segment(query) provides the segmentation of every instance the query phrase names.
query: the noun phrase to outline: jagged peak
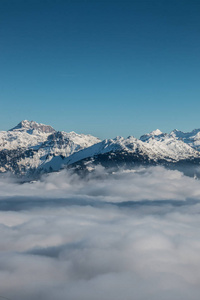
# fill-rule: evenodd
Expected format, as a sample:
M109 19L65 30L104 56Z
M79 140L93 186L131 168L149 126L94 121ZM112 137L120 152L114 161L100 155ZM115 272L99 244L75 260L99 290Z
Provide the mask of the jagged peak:
M194 130L186 132L176 129L175 129L170 133L174 132L175 133L179 132L177 133L181 132L179 133L189 134L196 133L200 132L200 128L195 128L197 129L192 129Z
M36 130L40 131L44 133L51 133L55 132L55 128L54 130L50 125L46 125L41 123L38 123L34 121L22 120L18 125L8 131L21 130L29 131L32 130Z
M199 138L200 134L200 129L193 129L193 130L189 132L185 132L175 129L170 133L171 136L175 136L177 138L187 139L191 139L197 137L195 138Z
M141 141L145 141L152 137L163 135L165 134L160 130L158 129L155 130L149 133L142 135L140 138Z
M124 140L124 137L120 136L117 136L112 140L116 141L120 141Z
M171 132L183 132L177 129L175 129Z
M155 130L151 132L150 131L150 135L154 135L155 136L163 134L163 132L159 129L157 129Z

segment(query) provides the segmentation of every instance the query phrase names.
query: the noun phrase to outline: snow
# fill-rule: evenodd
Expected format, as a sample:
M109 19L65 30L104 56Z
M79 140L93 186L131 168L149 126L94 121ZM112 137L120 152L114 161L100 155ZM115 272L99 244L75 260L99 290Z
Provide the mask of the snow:
M17 131L15 130L23 131L25 130L30 132L31 130L35 130L47 133L51 133L55 131L51 126L40 123L38 123L34 121L23 120L15 127L9 130L12 131Z
M64 166L72 164L86 158L94 158L98 155L108 153L112 155L117 152L133 154L138 153L142 156L147 157L155 162L163 160L170 162L175 162L186 159L200 158L200 129L196 129L190 132L185 133L178 130L173 130L170 134L164 133L157 129L140 137L140 139L130 136L126 139L120 136L113 139L106 139L102 141L95 137L90 135L78 134L74 132L55 131L51 126L31 121L24 120L11 130L0 132L0 154L7 151L2 157L0 168L0 172L4 172L8 170L15 172L14 165L16 165L20 172L27 172L34 169L46 171L59 170Z
M159 129L155 129L157 130L151 132L150 134L155 136L163 134L162 133Z
M200 151L200 129L195 129L190 132L187 132L185 133L176 129L169 134L179 139L182 139L184 142L185 143L189 145L193 148L199 151Z
M120 151L126 152L130 154L139 153L144 156L147 156L150 160L157 161L164 160L170 162L176 162L180 160L195 158L200 158L200 153L182 141L168 134L163 136L152 137L145 141L142 141L133 137L128 137L126 140L122 137L118 137L114 139L107 139L99 143L93 145L80 151L76 152L62 160L58 160L55 157L42 167L47 171L54 167L56 171L61 168L65 165L70 165L83 159L89 158L98 155L108 153L114 153Z
M30 150L32 149L34 154L33 157L22 157L17 163L20 170L24 168L28 170L28 169L32 169L37 168L50 160L55 156L60 156L66 157L73 154L75 152L88 147L100 141L99 139L90 135L78 134L74 132L67 133L63 131L59 132L55 131L51 126L43 124L39 124L33 121L24 120L11 130L7 131L0 131L0 151L8 150L9 151L13 151L21 149L21 151ZM5 169L9 169L9 164L1 167L0 171Z
M149 139L150 138L158 136L165 135L163 132L158 129L155 130L151 132L141 136L140 139L140 140L145 141Z

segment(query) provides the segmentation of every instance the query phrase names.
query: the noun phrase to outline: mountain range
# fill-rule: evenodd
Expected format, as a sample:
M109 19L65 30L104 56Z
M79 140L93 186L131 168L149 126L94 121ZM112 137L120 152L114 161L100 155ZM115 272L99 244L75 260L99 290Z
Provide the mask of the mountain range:
M163 133L159 129L143 135L138 139L132 136L127 138L119 137L112 139L106 139L102 141L98 138L91 135L79 134L72 132L57 131L48 125L40 124L33 121L23 120L17 126L7 131L0 131L0 173L9 172L22 176L36 176L47 172L58 171L64 168L72 168L77 171L85 171L89 172L95 169L97 165L101 165L106 168L114 169L123 168L130 169L139 166L163 165L170 168L178 169L182 169L187 172L192 166L196 173L200 162L200 128L186 133L175 129L170 133Z

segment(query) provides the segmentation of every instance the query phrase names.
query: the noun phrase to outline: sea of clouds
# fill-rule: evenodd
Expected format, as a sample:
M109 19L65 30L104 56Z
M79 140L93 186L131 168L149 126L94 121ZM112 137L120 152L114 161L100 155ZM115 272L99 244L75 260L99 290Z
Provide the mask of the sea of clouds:
M14 177L7 175L0 176L0 296L13 300L100 300L104 299L113 300L170 300L199 300L200 290L200 181L184 175L178 171L168 170L162 167L141 168L134 171L121 171L109 175L103 168L99 167L95 172L83 178L66 171L44 175L40 180L33 182L21 183Z

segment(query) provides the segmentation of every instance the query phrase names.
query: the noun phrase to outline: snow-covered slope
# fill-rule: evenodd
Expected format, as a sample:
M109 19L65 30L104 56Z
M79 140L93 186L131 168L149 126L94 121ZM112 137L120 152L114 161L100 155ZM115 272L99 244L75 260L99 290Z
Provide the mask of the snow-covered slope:
M171 132L170 134L164 133L163 133L158 129L156 130L151 132L140 137L140 140L145 141L146 141L152 138L161 139L166 136L169 136L177 139L182 141L190 146L195 149L199 151L200 151L200 129L195 129L190 132L183 132L176 129Z
M32 147L41 143L47 140L48 136L54 132L56 131L50 126L45 125L36 123L36 122L24 120L24 121L20 122L17 126L12 129L8 131L1 131L0 134L0 150L7 149L5 150L10 150L22 148L27 148Z
M66 157L72 154L76 151L83 149L99 142L99 139L90 135L78 134L74 132L69 133L56 131L51 126L37 123L33 121L24 120L15 127L8 131L4 131L0 132L0 171L4 172L9 170L15 173L25 173L39 167L54 156L59 155Z
M173 136L184 141L186 143L195 149L199 151L200 151L200 129L195 129L190 132L185 133L176 129L171 132L171 136Z
M29 174L41 172L48 172L54 170L59 170L64 167L90 161L97 164L103 162L105 166L111 162L115 164L153 163L160 164L170 163L175 164L179 162L188 161L196 164L200 164L200 129L196 129L191 132L187 133L175 130L169 134L163 133L158 129L142 136L139 140L131 136L127 138L117 137L114 139L108 139L101 141L97 138L90 135L78 134L74 132L67 133L63 131L57 131L48 125L36 123L37 122L24 120L15 127L8 131L4 131L0 132L0 172L10 171L19 174Z
M133 159L144 157L144 159L153 162L159 162L163 161L170 162L177 162L181 160L187 160L195 158L200 158L200 153L182 141L171 135L163 134L162 133L156 134L153 133L144 138L145 141L139 140L131 136L126 139L122 137L118 137L114 139L105 140L90 147L74 153L74 154L63 159L58 157L54 157L42 167L47 171L51 170L49 169L58 170L65 166L70 165L85 159L90 158L96 159L97 156L105 154L115 154L120 155L120 160L122 155L131 157L132 154Z
M9 130L12 131L26 131L30 133L36 130L42 133L50 133L55 132L55 128L54 130L51 126L40 123L36 123L35 121L22 120L18 125L11 129Z
M167 134L162 133L159 129L156 129L156 130L141 136L140 139L141 141L145 141L144 142L153 137L162 137Z

